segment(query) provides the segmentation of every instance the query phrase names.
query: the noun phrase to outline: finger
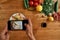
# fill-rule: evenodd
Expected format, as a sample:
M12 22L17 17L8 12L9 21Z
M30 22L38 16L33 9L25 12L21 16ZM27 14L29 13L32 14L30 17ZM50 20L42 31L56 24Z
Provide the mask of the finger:
M31 19L25 18L28 20L28 24L32 27L32 24Z
M32 35L33 31L32 28L29 24L25 24L26 28L26 32L29 33L31 33Z
M26 30L29 30L30 26L29 28L29 24L24 24L26 28Z
M31 25L32 27L32 24L31 19L28 19L30 27Z
M29 26L26 24L23 25L27 28Z

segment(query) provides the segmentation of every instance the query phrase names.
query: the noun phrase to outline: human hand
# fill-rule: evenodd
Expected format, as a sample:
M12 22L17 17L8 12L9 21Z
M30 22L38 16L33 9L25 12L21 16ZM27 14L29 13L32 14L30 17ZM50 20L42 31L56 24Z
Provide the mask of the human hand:
M7 27L1 32L0 37L0 39L3 40L9 40L9 34L7 28Z
M29 22L29 24L25 24L26 28L26 32L28 36L30 39L31 40L36 40L33 34L32 23L30 19L28 20Z

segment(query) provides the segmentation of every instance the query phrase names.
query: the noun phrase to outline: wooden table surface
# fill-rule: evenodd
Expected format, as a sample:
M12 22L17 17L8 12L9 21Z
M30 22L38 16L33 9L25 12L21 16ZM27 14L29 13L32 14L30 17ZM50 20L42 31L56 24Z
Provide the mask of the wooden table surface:
M23 13L26 17L31 19L33 25L34 35L36 39L37 40L60 40L60 22L46 22L45 20L44 18L39 18L41 17L37 15L40 14L41 16L41 14L35 11L29 11L25 9L24 10L23 4L23 0L9 0L5 2L4 1L1 5L0 3L0 32L6 27L7 23L7 21L8 21L10 16L13 14L18 12L19 14L20 12ZM29 40L27 34L26 36L26 32L24 31L10 31L9 35L10 33L10 40ZM46 28L42 28L41 25L42 22L45 22L47 23L47 27Z

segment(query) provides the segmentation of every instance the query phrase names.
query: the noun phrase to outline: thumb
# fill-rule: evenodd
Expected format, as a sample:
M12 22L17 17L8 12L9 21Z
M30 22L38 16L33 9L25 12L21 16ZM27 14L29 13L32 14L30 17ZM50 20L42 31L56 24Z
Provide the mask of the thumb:
M24 26L27 27L27 24L25 22Z
M24 25L27 29L29 26L29 24L24 24Z

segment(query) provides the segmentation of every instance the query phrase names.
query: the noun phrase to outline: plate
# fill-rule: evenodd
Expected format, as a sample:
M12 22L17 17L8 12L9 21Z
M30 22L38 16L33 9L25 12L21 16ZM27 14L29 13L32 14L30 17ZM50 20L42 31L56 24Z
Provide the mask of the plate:
M26 17L22 14L24 13L14 13L10 18L9 20L24 20Z

